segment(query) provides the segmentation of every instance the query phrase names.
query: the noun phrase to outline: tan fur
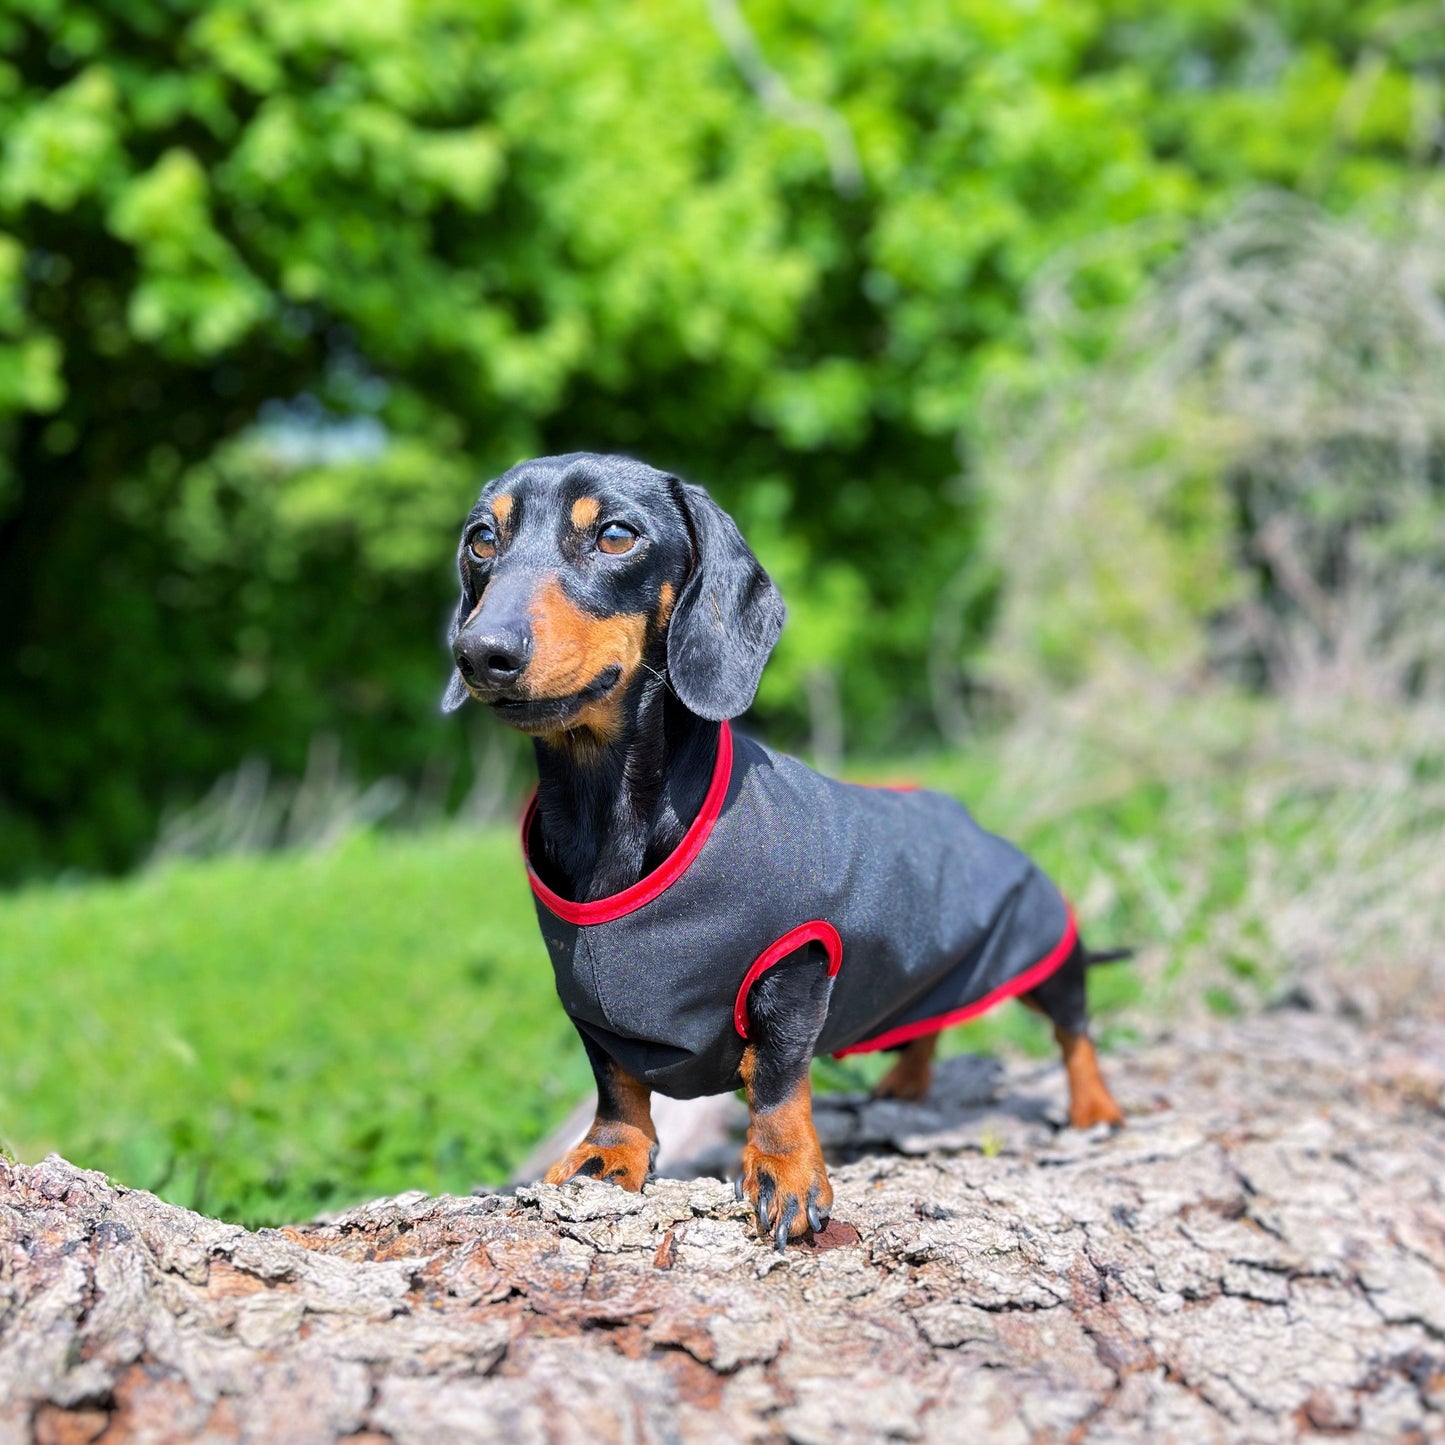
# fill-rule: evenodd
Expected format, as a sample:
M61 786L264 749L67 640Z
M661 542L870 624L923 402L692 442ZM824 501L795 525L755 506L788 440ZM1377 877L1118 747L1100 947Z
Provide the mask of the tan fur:
M597 498L583 497L574 502L571 508L570 515L573 527L579 531L585 531L595 523L600 513L600 503Z
M602 747L614 741L621 732L623 724L622 704L629 676L625 671L615 690L606 697L590 702L580 709L575 718L569 725L569 730L575 733L579 730L585 732L587 742L593 746Z
M659 598L657 610L657 626L660 631L667 626L675 603L675 593L671 582L664 581L659 590Z
M608 696L586 705L568 725L568 730L585 729L604 742L614 739L621 727L621 700L640 662L647 628L645 614L627 614L598 618L579 609L566 596L559 582L552 578L539 589L530 607L534 644L533 659L525 675L526 695L537 698L562 697L582 690L607 668L616 665L622 670L619 682Z
M593 1176L634 1192L640 1191L649 1174L653 1152L658 1142L650 1111L650 1090L612 1061L608 1069L615 1109L613 1117L605 1118L599 1112L583 1141L547 1172L545 1182L558 1185L573 1177L594 1159L600 1162L600 1168L594 1167Z
M873 1098L891 1098L909 1101L920 1101L925 1098L931 1085L933 1057L938 1043L938 1034L934 1033L912 1040L902 1048L895 1063L874 1088Z
M806 1073L791 1096L773 1108L760 1111L752 1105L752 1084L756 1069L756 1048L750 1044L745 1050L740 1072L748 1091L751 1114L747 1142L742 1152L742 1184L745 1197L757 1208L764 1173L773 1181L772 1199L766 1215L767 1231L770 1235L781 1222L790 1201L798 1206L789 1230L789 1238L797 1238L809 1231L806 1209L811 1195L821 1213L830 1213L833 1193L811 1112L811 1085Z
M507 533L514 505L514 497L510 494L502 494L495 498L492 504L492 509L499 533L503 535Z
M1124 1123L1124 1115L1102 1078L1095 1049L1087 1034L1074 1034L1056 1025L1054 1032L1062 1052L1068 1083L1070 1099L1069 1116L1071 1125L1077 1128L1088 1128L1101 1123L1119 1126Z
M632 1192L640 1192L649 1175L654 1139L631 1126L613 1123L604 1127L594 1125L587 1138L547 1171L543 1181L550 1184L560 1184L577 1175L594 1159L601 1164L588 1171L591 1176L617 1185Z

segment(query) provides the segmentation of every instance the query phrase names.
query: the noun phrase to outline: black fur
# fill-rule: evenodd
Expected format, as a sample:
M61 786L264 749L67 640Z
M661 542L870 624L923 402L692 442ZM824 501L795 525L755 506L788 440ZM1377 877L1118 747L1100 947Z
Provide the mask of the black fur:
M460 593L448 640L461 653L469 636L497 630L525 631L528 601L547 581L559 581L572 604L598 618L653 611L666 584L675 600L666 632L650 638L635 680L621 700L622 734L606 748L581 753L537 740L543 871L547 883L578 902L605 897L630 885L664 860L681 840L705 793L716 748L717 722L746 710L785 617L781 596L725 512L702 489L628 458L573 454L522 463L486 486L464 525L458 553ZM639 532L636 557L600 560L581 546L569 516L573 503L586 496L602 502L597 521L619 520ZM474 557L468 544L502 493L513 498L508 543L489 562ZM469 688L455 669L441 703L446 711L461 705Z
M687 519L693 542L693 569L674 611L667 641L668 673L679 699L697 716L717 721L741 715L752 703L761 674L783 628L786 612L781 595L740 534L732 519L700 488L670 479L672 494Z
M627 739L582 766L541 742L535 743L542 853L536 862L545 883L576 901L593 901L623 891L662 863L678 847L706 792L717 747L717 726L691 716L661 684L648 678L628 702L629 724Z
M1081 943L1077 943L1065 963L1029 994L1028 998L1057 1026L1073 1034L1088 1034L1088 1020L1086 978L1089 955Z
M748 994L749 1039L756 1049L756 1064L749 1095L754 1108L767 1110L789 1099L809 1072L815 1043L825 1021L833 981L827 971L827 960L821 945L812 942L784 958L761 975Z
M1084 962L1086 967L1093 967L1133 959L1135 951L1131 948L1117 948L1112 950L1098 951L1084 950Z
M457 562L461 590L457 606L446 634L446 642L449 650L476 605L478 598L477 582L468 550L468 540L475 525L485 513L484 502L480 498L465 521L458 545ZM444 713L454 712L462 706L469 694L459 670L453 667L441 701L441 708ZM483 491L483 498L487 496L488 488Z

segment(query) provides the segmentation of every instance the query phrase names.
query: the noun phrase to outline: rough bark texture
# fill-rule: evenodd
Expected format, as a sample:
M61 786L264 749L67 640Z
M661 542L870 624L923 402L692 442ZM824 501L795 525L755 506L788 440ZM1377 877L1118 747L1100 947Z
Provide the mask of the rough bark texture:
M854 1149L893 1145L836 1170L836 1222L819 1242L778 1255L755 1240L727 1185L661 1179L639 1197L591 1181L466 1198L400 1196L299 1228L252 1232L197 1216L52 1158L34 1167L0 1165L0 1437L47 1442L211 1440L778 1440L1278 1440L1352 1432L1382 1439L1445 1439L1445 1031L1426 1023L1383 1035L1322 1014L1294 1011L1171 1038L1109 1062L1132 1124L1119 1137L1085 1137L1053 1127L1062 1099L1057 1069L1021 1065L997 1076L968 1061L954 1067L930 1107L833 1105L824 1124Z

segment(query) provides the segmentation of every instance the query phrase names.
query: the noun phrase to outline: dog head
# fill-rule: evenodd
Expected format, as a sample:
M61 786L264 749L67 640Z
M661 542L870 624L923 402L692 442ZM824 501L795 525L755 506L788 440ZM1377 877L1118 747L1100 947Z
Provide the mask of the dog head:
M717 720L738 715L749 706L785 618L783 600L733 522L703 490L627 457L579 453L522 462L486 486L464 525L458 556L461 594L450 637L456 670L442 700L445 711L455 710L469 693L503 720L533 735L550 738L581 732L609 742L622 728L624 701L643 669L662 671L682 704L701 717Z

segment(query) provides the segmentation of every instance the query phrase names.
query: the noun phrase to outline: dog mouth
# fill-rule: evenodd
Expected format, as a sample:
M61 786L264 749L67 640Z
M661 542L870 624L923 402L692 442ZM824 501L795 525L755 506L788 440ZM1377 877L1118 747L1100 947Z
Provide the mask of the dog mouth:
M623 668L614 664L604 669L585 687L573 693L557 697L539 698L502 696L490 700L488 704L496 716L511 725L527 732L548 732L567 726L587 705L604 697L619 683Z

